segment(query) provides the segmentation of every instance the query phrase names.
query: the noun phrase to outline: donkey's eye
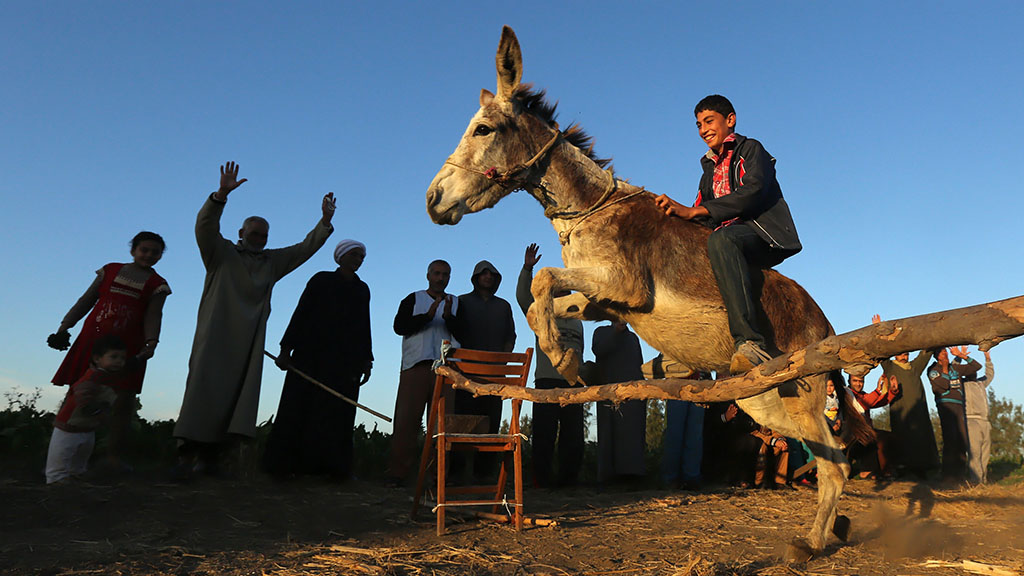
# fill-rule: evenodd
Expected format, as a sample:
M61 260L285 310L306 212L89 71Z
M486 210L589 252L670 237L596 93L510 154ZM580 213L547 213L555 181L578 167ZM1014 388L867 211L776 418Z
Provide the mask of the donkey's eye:
M488 126L481 124L476 127L473 134L475 136L486 136L493 132L492 128Z

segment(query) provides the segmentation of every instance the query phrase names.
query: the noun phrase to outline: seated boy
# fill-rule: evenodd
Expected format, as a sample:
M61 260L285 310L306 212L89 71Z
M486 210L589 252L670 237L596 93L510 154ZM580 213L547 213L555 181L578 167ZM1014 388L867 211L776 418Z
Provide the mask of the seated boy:
M71 385L54 421L54 427L49 446L45 472L47 485L84 474L95 443L95 431L109 412L116 398L116 392L107 385L122 376L127 362L125 343L117 335L106 335L97 339L91 352L91 367L78 381Z
M742 373L771 358L765 349L766 341L758 325L752 274L776 265L802 249L789 209L775 175L774 160L758 141L741 136L735 132L736 114L732 104L724 96L712 95L701 100L694 109L698 133L710 149L701 160L703 174L699 184L699 192L693 207L685 206L664 195L657 196L656 202L667 214L698 222L714 229L707 242L710 264L727 310L729 326L735 348L730 368L734 374Z
M889 430L874 428L876 438L874 442L867 444L856 443L851 446L848 458L853 465L860 468L859 477L863 479L889 476L888 461ZM856 401L854 408L861 412L868 423L873 425L870 410L883 407L891 403L899 394L898 380L894 374L887 377L884 373L879 378L875 390L869 393L864 391L865 384L864 377L851 374L849 378L849 389Z

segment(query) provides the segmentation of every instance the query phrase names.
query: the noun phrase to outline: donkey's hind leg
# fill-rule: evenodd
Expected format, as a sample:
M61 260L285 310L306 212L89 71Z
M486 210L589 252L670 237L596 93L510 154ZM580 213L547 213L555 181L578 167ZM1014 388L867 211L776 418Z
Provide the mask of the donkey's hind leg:
M798 396L784 399L790 416L799 428L802 438L816 458L818 479L818 504L815 519L805 541L797 541L790 545L787 555L789 560L803 561L824 549L828 534L836 522L839 499L843 492L850 468L836 438L832 434L823 415L826 375L804 378L803 386L798 386ZM836 526L844 537L849 527L844 517L843 526Z

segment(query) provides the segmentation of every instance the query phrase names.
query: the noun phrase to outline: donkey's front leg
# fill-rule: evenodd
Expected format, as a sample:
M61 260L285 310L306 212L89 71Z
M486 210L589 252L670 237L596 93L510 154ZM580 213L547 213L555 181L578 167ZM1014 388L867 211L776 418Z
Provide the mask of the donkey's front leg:
M548 357L558 372L570 382L576 382L581 359L575 350L564 348L559 341L560 334L555 321L556 317L553 300L554 294L565 291L575 291L583 297L578 303L584 305L583 310L595 310L594 303L599 302L604 311L603 318L613 318L615 313L609 314L608 308L633 308L643 306L649 299L649 292L636 284L636 278L628 278L623 274L607 268L542 268L534 277L531 288L534 300L527 314L527 320L538 338L539 347Z

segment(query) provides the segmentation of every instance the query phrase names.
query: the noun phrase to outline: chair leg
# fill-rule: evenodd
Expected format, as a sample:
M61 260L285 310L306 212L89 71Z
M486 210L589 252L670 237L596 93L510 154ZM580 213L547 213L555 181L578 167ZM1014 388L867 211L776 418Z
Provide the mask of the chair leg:
M436 411L436 407L434 410L429 410L428 414L424 444L421 456L414 499L412 509L409 518L414 519L422 502L422 499L425 488L426 474L429 468L430 461L433 456L432 452L434 448L435 441L433 437L436 419L436 415L430 412Z
M522 531L524 516L525 512L524 507L523 492L522 455L522 447L518 437L516 438L513 455L513 468L515 488L515 500L514 513L515 527L517 531Z
M433 443L428 440L425 443L425 448L431 451L422 456L420 468L416 485L415 494L412 509L409 517L413 520L417 516L419 509L423 502L424 495L427 491L426 476L430 465L434 462Z
M497 483L495 486L494 501L496 502L491 512L496 514L502 512L500 504L503 498L508 478L507 466L508 460L508 453L502 451L501 456L501 461Z
M446 463L447 443L443 437L439 437L436 443L437 447L437 498L436 527L437 535L441 536L445 534L445 504L447 503L446 490L447 462Z

